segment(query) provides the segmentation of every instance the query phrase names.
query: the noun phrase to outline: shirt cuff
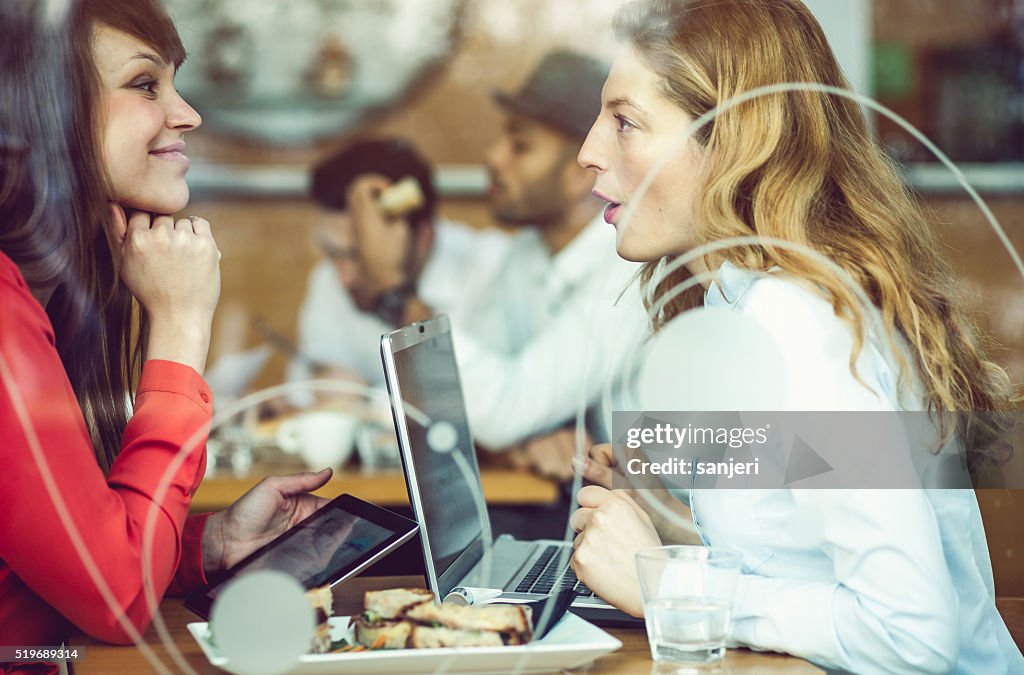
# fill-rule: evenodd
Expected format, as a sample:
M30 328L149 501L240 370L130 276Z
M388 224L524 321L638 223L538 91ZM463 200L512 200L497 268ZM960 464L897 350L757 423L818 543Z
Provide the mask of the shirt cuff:
M173 583L167 594L175 595L186 595L209 584L203 568L203 560L202 539L207 521L212 513L206 513L191 516L186 520L181 537L181 554Z
M740 574L733 609L733 623L730 637L740 643L757 648L791 653L813 661L833 664L843 661L842 648L836 635L834 621L834 598L838 585L834 583L771 578L753 574Z
M212 414L213 395L210 388L200 374L191 367L177 362L153 359L144 362L138 388L137 396L150 392L160 391L183 395L195 403L207 414Z

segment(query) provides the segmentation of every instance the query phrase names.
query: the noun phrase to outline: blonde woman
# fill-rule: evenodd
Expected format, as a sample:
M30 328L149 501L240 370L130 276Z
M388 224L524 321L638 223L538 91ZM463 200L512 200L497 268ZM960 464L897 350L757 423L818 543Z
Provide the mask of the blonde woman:
M729 109L701 128L661 169L641 199L636 195L642 179L697 118L745 91L782 82L814 82L841 88L848 86L818 24L800 0L655 0L632 3L621 10L614 25L623 46L604 87L601 112L579 154L580 163L596 173L595 194L609 202L604 216L618 230L617 249L622 258L648 263L642 276L650 283L661 260L670 261L704 243L751 235L787 240L826 255L858 283L883 316L884 334L874 334L850 289L810 257L772 246L737 246L703 256L655 286L655 300L690 275L715 272L715 281L671 301L656 322L655 330L684 311L719 305L757 318L781 348L788 382L787 409L829 411L891 410L990 411L1006 405L1010 389L1005 374L986 357L969 319L955 299L955 281L920 210L870 133L857 103L842 97L804 91L763 96ZM826 667L859 672L1024 672L1024 663L994 605L992 573L977 502L971 490L694 490L691 512L706 545L736 548L743 554L743 570L734 609L731 639L754 648L790 652ZM662 543L648 516L627 493L590 485L579 492L573 567L582 582L634 616L643 612L634 563L635 551ZM608 475L594 452L588 475Z

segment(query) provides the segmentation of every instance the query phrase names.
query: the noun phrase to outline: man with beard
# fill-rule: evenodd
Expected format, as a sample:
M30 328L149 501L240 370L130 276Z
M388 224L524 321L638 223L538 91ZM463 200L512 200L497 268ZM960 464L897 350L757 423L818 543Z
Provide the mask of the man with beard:
M608 67L594 59L574 52L558 51L546 55L520 89L514 93L496 92L494 98L505 114L503 132L487 153L492 211L499 221L519 231L493 280L474 300L475 307L452 320L454 343L471 426L478 443L492 450L509 451L516 462L563 481L571 477L575 438L575 416L581 402L596 403L609 376L618 370L640 336L631 327L644 324L642 303L632 279L638 268L615 255L615 231L602 217L602 202L592 195L593 178L576 163L577 152L600 109L600 95ZM365 278L380 314L396 326L429 318L436 312L417 290L417 275L409 272L416 233L399 223L389 222L377 206L376 197L390 182L379 177L365 176L354 182L348 193L355 239ZM596 420L588 419L590 430L601 436Z

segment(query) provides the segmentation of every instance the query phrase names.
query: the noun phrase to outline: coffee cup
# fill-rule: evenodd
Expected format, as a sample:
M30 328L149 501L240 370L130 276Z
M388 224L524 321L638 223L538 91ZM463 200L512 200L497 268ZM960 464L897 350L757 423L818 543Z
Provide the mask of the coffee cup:
M276 437L277 445L284 451L290 454L300 454L310 469L319 470L328 467L336 468L345 463L352 453L359 424L358 416L331 411L315 411L306 413L286 421L280 425Z

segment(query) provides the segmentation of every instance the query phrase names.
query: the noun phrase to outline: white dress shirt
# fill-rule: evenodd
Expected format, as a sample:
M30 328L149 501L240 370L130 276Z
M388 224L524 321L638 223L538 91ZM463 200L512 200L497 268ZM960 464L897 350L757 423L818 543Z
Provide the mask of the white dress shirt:
M743 568L733 612L732 640L755 648L790 652L826 667L864 673L944 672L973 673L1024 673L1024 662L995 606L991 566L978 504L972 490L851 489L847 490L694 490L691 494L694 521L706 545L733 548L743 553ZM788 391L779 411L924 410L918 382L899 388L896 366L885 358L876 335L869 335L855 365L863 384L849 373L850 329L836 317L830 304L809 290L777 276L759 277L726 263L704 298L707 307L728 307L757 318L777 341L786 370Z
M341 284L335 269L328 259L317 264L310 276L306 295L299 313L298 339L300 350L314 361L356 372L372 386L383 386L383 370L380 354L380 336L394 329L373 314L361 311ZM448 313L455 321L466 306L474 304L474 291L490 283L509 247L511 237L497 230L482 230L445 220L437 220L434 247L419 279L417 291L422 299L439 313ZM293 360L288 373L289 381L311 379L307 368Z
M453 320L453 337L472 433L484 447L499 449L551 430L575 417L582 401L589 406L599 399L610 375L621 372L623 359L649 331L635 276L639 266L619 259L615 249L615 231L599 215L564 248L552 257L536 230L527 230L518 236L489 289L477 297L483 303L461 315L461 320Z

